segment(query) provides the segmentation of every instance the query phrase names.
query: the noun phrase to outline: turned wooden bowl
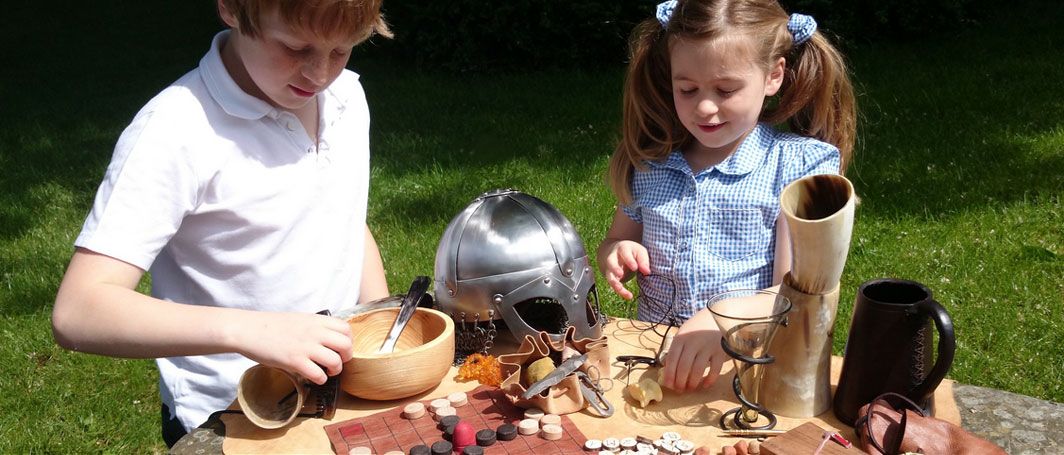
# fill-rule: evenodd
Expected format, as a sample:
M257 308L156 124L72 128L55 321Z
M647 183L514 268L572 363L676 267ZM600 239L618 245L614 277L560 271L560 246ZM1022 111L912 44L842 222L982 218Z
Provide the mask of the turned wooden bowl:
M452 365L455 351L455 328L452 319L442 312L425 308L417 308L398 340L393 352L382 354L377 353L397 316L398 308L386 308L356 315L349 319L353 342L353 358L345 363L340 375L341 387L344 391L357 397L373 400L391 400L409 397L430 390L440 383Z

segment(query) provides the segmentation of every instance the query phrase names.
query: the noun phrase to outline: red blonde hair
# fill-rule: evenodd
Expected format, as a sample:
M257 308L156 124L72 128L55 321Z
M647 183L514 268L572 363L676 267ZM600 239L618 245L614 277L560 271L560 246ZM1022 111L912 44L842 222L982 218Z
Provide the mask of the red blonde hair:
M319 37L346 36L352 38L358 45L375 34L390 38L392 35L380 12L382 0L221 0L225 8L239 20L241 32L250 37L257 37L259 32L259 23L263 13L276 10L284 23L296 30L308 32Z

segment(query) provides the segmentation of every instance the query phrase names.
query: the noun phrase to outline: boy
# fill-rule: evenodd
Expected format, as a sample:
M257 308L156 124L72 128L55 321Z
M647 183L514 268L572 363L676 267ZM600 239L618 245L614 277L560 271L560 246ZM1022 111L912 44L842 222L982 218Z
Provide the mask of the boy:
M157 358L163 407L163 434L168 445L233 401L240 374L256 362L289 370L321 384L350 358L351 337L346 322L313 313L325 309L333 311L388 295L380 253L365 221L368 195L368 110L357 74L344 69L353 46L376 34L391 36L379 12L381 0L218 0L217 9L228 29L218 34L198 67L150 100L123 133L76 245L76 249L58 292L51 323L58 343L68 349L118 357ZM152 273L151 298L133 291L146 269Z

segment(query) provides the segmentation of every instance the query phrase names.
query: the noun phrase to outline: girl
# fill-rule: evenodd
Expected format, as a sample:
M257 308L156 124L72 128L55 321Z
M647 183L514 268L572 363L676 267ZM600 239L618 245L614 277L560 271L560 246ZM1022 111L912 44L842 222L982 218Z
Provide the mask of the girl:
M622 139L609 163L609 183L619 203L606 238L598 248L598 262L609 285L625 300L633 297L621 282L639 272L638 319L682 324L665 359L663 385L680 392L713 385L726 358L720 346L720 334L704 302L715 293L735 289L762 289L779 283L790 267L790 248L779 205L779 194L785 185L806 175L841 172L849 162L856 130L854 95L842 57L817 28L812 17L796 14L788 16L776 0L679 0L658 4L658 15L639 24L633 34L629 67L625 85ZM788 133L772 127L786 122Z

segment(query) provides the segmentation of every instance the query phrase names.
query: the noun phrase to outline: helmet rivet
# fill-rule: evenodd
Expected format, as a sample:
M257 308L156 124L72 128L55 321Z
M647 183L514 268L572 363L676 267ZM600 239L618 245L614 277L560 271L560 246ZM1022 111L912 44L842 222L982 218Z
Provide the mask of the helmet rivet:
M450 289L449 287L448 291L448 295L451 297L454 297L456 293L454 289Z
M566 267L564 271L565 275L567 276L571 276L573 272L572 268L570 267Z
M576 301L580 300L579 299L579 295L575 294L573 296L573 300Z
M503 296L500 294L495 294L493 297L493 302L497 304L501 304L503 299Z
M549 285L551 283L551 279L548 277L549 278L544 278L543 282L545 285Z

